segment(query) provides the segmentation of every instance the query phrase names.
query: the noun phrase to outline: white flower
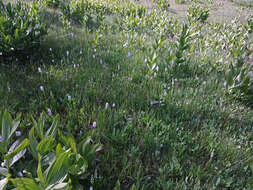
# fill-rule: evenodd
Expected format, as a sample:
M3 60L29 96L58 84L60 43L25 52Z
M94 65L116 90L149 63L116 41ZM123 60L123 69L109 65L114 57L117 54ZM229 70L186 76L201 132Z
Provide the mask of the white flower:
M80 50L80 54L82 54L82 50Z
M23 177L23 175L21 171L20 170L17 174L18 177Z
M6 165L6 160L5 160L1 163L1 167L5 167Z
M95 55L93 55L93 58L95 58Z
M44 91L44 87L42 86L40 86L40 90L43 91Z
M20 131L16 131L16 135L17 137L21 136L21 132Z
M69 51L67 49L66 54L68 57L69 55Z
M94 49L94 52L96 52L96 49Z
M41 73L42 73L42 71L40 67L38 67L38 72Z
M94 123L92 125L94 129L96 126L96 122L92 122Z
M69 95L67 95L68 100L70 101L71 100L71 96Z
M52 51L52 48L49 48L50 51Z
M113 109L115 107L115 103L113 103L112 105Z
M49 110L47 110L49 115L52 116L52 112L50 108L47 109Z
M39 35L40 33L40 31L35 31L35 36Z
M93 188L94 187L90 186L89 190L93 190Z
M108 109L109 108L109 104L110 103L106 102L105 107L105 109Z
M0 56L2 56L2 52L0 52Z

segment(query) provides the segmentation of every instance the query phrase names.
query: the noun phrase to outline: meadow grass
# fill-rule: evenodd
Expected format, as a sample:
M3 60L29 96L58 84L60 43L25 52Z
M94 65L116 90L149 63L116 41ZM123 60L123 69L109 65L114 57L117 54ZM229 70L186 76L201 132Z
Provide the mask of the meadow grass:
M88 189L91 183L94 189L130 189L134 185L136 189L253 189L252 129L253 125L253 113L252 108L239 101L230 98L224 85L226 71L229 61L235 61L236 57L226 55L226 51L210 45L206 49L202 47L206 33L205 27L210 28L206 23L200 31L200 35L192 39L193 48L184 53L185 61L177 66L172 66L168 59L172 49L176 47L175 42L180 36L182 23L174 18L167 21L163 27L161 18L169 15L157 14L152 22L157 21L157 26L147 20L143 26L133 20L125 21L119 20L124 18L112 15L108 15L105 20L106 28L86 27L73 24L70 30L65 30L60 18L58 9L44 8L42 13L49 26L49 33L42 43L40 49L34 51L29 58L24 61L14 58L10 60L2 60L0 67L0 104L2 110L6 109L13 115L22 113L21 133L25 135L32 126L32 117L37 119L42 112L54 116L59 113L61 122L61 131L70 133L78 140L85 136L91 136L94 141L103 145L103 151L96 159L96 165L92 168L92 179L81 180L84 189ZM150 77L146 59L152 51L160 52L157 61L159 68L153 72ZM158 30L175 33L176 40L166 38L162 46L156 49L153 47L154 39L160 37ZM213 28L220 27L219 34L211 30L209 37L222 35L223 30L222 26L213 24Z

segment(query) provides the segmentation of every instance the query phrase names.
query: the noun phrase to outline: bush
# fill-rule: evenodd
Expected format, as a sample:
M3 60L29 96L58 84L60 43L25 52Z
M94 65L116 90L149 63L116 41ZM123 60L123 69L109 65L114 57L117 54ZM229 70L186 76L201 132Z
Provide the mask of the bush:
M190 8L189 6L187 17L188 15L188 19L191 23L191 21L195 22L199 21L203 23L204 22L207 20L210 14L209 15L210 10L207 8L203 8L199 6L191 6Z
M231 67L227 74L227 78L226 81L229 88L229 94L233 96L233 97L242 101L248 105L252 106L253 104L253 67L252 63L246 63L248 62L241 64L237 64L236 66L232 66L231 64Z
M30 5L26 3L19 1L15 4L8 3L6 6L1 0L0 3L0 54L6 56L14 55L18 53L25 54L29 53L32 48L38 47L43 36L47 34L47 28L45 24L42 24L39 13L39 7L38 3L34 2Z

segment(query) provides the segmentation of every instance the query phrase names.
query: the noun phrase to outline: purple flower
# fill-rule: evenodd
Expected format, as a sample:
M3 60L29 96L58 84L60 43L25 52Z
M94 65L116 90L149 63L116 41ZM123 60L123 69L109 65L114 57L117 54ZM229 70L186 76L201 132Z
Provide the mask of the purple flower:
M67 95L68 100L70 101L71 100L71 96L69 95Z
M21 132L20 131L16 131L16 135L17 137L21 136Z
M42 86L40 86L40 90L43 91L44 91L44 87Z
M97 125L95 121L94 121L92 125L93 128L96 128Z
M52 116L52 112L50 108L47 109L49 110L47 110L49 115Z
M38 67L38 72L41 73L42 73L42 71L40 67Z
M103 62L102 59L100 59L100 63L102 66Z
M128 51L128 57L132 56L131 55L130 51L129 53Z

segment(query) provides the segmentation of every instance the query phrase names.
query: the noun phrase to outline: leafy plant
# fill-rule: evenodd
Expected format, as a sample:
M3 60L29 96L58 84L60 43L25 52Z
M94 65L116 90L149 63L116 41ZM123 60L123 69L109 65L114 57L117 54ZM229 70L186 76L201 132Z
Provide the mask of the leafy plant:
M17 53L25 54L29 54L32 49L39 46L42 39L47 33L47 29L46 25L42 23L39 12L39 4L35 1L30 4L19 1L15 4L9 3L5 5L2 0L0 3L0 51L2 55L14 55Z
M187 15L189 21L191 22L195 22L199 21L203 23L204 22L208 19L210 10L207 8L203 8L197 5L198 6L191 6L188 8Z
M9 146L13 141L12 139L19 125L20 121L20 114L14 121L12 118L10 114L9 114L6 109L4 112L0 114L0 160L2 163L0 169L0 175L5 176L5 178L0 181L0 189L4 189L7 184L8 181L11 174L11 168L14 164L15 163L23 157L26 152L26 148L29 144L29 140L24 138L23 142L21 139L17 139L9 148Z

